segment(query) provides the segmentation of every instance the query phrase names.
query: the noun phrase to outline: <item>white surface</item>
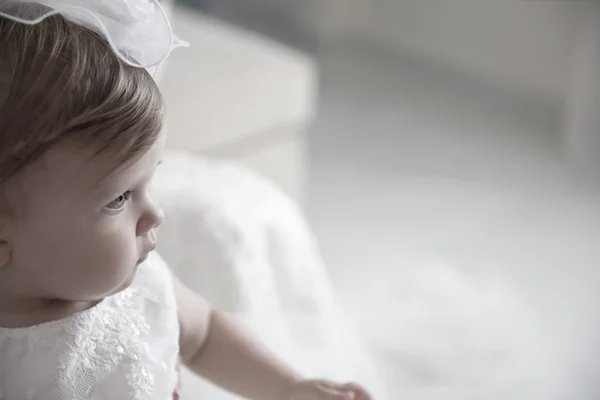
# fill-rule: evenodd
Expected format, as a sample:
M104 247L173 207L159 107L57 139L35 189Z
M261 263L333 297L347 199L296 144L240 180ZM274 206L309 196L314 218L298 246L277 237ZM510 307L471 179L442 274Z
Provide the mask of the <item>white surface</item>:
M344 307L353 313L380 359L379 368L388 378L388 389L398 399L597 400L598 396L600 301L598 290L600 279L600 188L569 167L558 151L560 126L557 109L540 107L510 92L488 90L408 59L393 59L372 51L330 50L324 57L320 116L310 138L311 165L308 210ZM527 346L532 337L540 339L535 346Z
M207 18L196 12L186 8L176 8L173 17L173 22L178 35L192 44L190 48L177 51L172 54L161 85L168 109L168 121L170 133L169 146L175 149L197 150L214 149L248 136L286 127L303 126L311 119L313 111L316 74L314 63L308 57L265 39Z

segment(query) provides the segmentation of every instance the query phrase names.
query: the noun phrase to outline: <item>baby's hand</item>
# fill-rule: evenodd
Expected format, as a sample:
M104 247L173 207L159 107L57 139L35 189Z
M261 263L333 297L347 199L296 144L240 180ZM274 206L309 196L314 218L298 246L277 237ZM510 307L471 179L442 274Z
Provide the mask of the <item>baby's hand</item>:
M371 396L359 385L353 383L345 384L339 384L322 380L305 380L297 383L294 387L289 400L372 400Z

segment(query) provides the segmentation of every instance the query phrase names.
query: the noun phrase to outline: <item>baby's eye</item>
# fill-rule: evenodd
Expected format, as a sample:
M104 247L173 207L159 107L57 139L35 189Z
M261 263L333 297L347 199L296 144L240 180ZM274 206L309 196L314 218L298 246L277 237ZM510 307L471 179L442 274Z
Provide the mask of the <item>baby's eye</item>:
M106 209L112 212L119 211L123 210L127 204L131 196L132 192L133 191L126 191L108 204L106 207Z

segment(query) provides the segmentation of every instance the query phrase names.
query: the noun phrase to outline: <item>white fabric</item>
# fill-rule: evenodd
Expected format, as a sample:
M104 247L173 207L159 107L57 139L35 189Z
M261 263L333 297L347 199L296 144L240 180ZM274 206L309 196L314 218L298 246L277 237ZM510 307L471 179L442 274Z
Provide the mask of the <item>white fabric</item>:
M158 0L3 0L0 3L0 15L21 23L30 24L35 24L53 15L59 14L71 21L84 26L103 36L118 56L125 62L131 65L150 69L159 67L174 48L187 45L187 43L177 38L173 32L169 20Z
M380 400L384 399L379 379L355 329L338 309L330 282L313 236L296 205L271 184L246 170L232 164L209 161L185 154L170 153L156 175L155 188L165 210L166 219L160 231L159 250L179 277L189 286L206 297L217 307L232 312L280 355L309 376L362 382ZM190 376L184 376L182 384L182 398L220 400L237 398Z
M0 328L0 400L170 400L177 383L176 361L179 350L178 345L179 331L177 314L170 273L164 263L157 254L151 254L148 260L140 266L134 282L128 289L105 299L95 307L66 319L26 328L16 329Z

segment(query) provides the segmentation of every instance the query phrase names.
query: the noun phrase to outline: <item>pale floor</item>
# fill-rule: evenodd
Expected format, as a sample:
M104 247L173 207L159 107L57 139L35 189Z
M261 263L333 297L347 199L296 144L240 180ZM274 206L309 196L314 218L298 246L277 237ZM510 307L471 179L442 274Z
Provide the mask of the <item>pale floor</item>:
M530 97L501 87L487 88L453 73L404 58L388 57L374 50L338 49L322 53L322 98L317 122L309 137L311 155L308 212L344 307L356 320L369 343L390 392L389 399L590 399L599 397L600 351L597 339L600 325L600 188L569 166L560 152L558 110L537 103Z

